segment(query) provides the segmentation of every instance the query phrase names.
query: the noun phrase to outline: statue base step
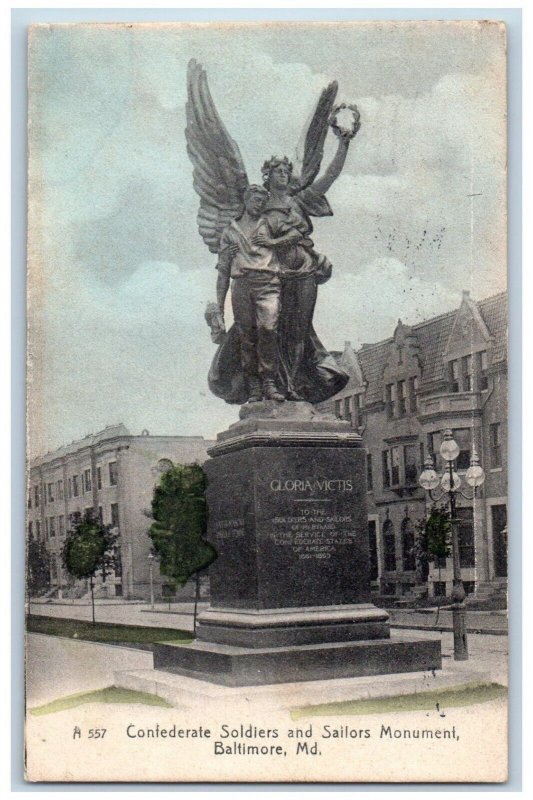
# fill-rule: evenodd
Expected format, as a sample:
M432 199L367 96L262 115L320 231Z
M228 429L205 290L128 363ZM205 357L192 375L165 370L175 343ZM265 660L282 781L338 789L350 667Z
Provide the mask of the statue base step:
M163 643L154 645L154 669L160 670L225 686L249 686L422 671L441 669L441 640L388 640L380 639L354 642L336 642L269 648L249 648L223 644L197 641L189 645Z
M389 615L385 610L376 608L372 603L358 603L360 604L295 608L243 609L209 607L201 613L198 620L197 637L198 641L212 642L254 649L298 645L378 639L390 638Z

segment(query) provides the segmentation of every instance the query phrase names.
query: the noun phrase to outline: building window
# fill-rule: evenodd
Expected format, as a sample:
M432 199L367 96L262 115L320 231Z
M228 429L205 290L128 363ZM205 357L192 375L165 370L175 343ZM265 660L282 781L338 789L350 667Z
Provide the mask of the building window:
M493 550L494 560L494 573L496 577L507 577L508 571L507 555L508 545L507 512L507 508L505 504L500 505L491 505L492 529Z
M49 534L50 538L56 537L55 536L55 518L50 516L49 521Z
M67 483L68 489L68 499L71 499L72 497L72 479L70 478L68 478L68 485Z
M390 450L382 451L382 469L383 487L388 489L391 485L391 461Z
M396 446L391 448L391 485L396 486L400 484L400 461L401 463L400 446Z
M414 550L415 546L415 538L413 526L411 520L406 517L401 524L402 548L402 553L403 571L414 571L416 568L416 563Z
M468 392L472 391L473 387L472 364L472 355L468 355L461 358L462 368L462 387L463 391Z
M463 581L463 587L466 595L469 595L474 593L475 589L475 581Z
M442 435L440 431L437 432L429 433L427 439L427 449L429 454L433 460L435 468L438 472L441 468L440 448L442 441Z
M410 377L409 380L409 407L410 413L416 413L418 409L418 377Z
M413 444L404 446L404 457L405 479L405 485L418 485L418 477L419 467L417 458L419 450L419 446L416 444Z
M395 384L387 384L386 387L386 407L387 415L389 419L394 417L395 413Z
M383 526L383 541L384 567L385 571L391 572L396 570L395 536L393 524L391 520L387 519Z
M449 361L449 372L450 390L452 393L456 393L460 391L459 382L459 364L457 360Z
M63 480L58 480L56 486L57 492L57 496L58 500L62 500L64 499Z
M97 486L98 490L102 490L102 476L101 467L97 467Z
M38 540L40 539L41 535L41 524L39 520L37 520L36 523L36 536Z
M119 508L117 503L113 503L110 507L111 511L111 527L119 527Z
M109 478L111 486L117 485L118 479L118 475L117 462L115 461L109 463Z
M122 577L121 547L116 545L114 552L115 559L114 568L115 577L119 578Z
M49 536L49 520L46 516L45 521L45 539L48 540Z
M375 520L369 520L368 524L369 546L370 579L372 581L378 580L379 575L377 545L377 528Z
M74 475L72 478L72 486L73 496L78 498L79 492L78 476Z
M501 430L500 423L492 423L489 427L490 449L490 462L491 468L498 468L502 466Z
M64 515L60 515L58 518L58 530L60 538L64 538L65 532Z
M349 423L353 423L351 411L351 399L349 396L344 398L343 404L343 412L342 417L346 420L351 422Z
M458 446L460 451L455 464L457 470L467 470L470 466L471 459L472 439L473 433L471 429L466 428L464 429L457 429L453 431L453 436Z
M337 418L342 419L342 415L343 401L341 400L335 400L335 414Z
M373 478L372 459L372 455L369 453L367 453L366 465L367 467L367 491L373 491Z
M84 492L89 492L92 490L91 471L90 469L86 469L83 474Z
M47 499L49 503L50 503L54 502L53 483L48 483L47 486Z
M446 583L442 581L437 581L433 583L433 592L434 596L439 597L444 597L446 594Z
M98 508L98 519L101 525L103 525L103 508L104 507L100 506Z
M473 522L473 510L470 506L456 509L457 525L457 529L459 544L459 549L460 563L461 567L475 567L474 523Z
M488 390L488 376L487 372L488 368L488 359L486 350L481 352L477 353L478 391L484 391Z
M35 486L34 487L34 499L35 507L39 507L40 498L39 497L39 486L37 485Z
M363 410L364 410L363 399L363 394L356 394L353 399L354 401L354 427L358 428L362 427L364 423Z
M406 393L406 385L404 380L399 381L397 386L398 402L398 416L405 416L407 412Z
M32 499L31 488L28 493L27 506L28 510L32 508Z
M28 534L29 538L32 538L33 536L33 522L29 522L28 525Z

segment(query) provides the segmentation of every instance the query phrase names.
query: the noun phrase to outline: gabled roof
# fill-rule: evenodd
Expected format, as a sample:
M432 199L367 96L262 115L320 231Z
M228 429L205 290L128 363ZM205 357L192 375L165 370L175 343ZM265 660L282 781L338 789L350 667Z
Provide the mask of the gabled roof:
M458 311L457 309L411 326L412 332L416 335L422 367L421 376L421 383L429 383L440 380L444 377L444 362L443 357ZM383 373L389 358L394 339L390 338L374 344L364 344L356 353L367 386L366 399L367 404L382 400L383 387L382 382ZM476 309L491 336L493 344L492 359L493 363L504 360L507 352L507 293L503 292L475 303Z

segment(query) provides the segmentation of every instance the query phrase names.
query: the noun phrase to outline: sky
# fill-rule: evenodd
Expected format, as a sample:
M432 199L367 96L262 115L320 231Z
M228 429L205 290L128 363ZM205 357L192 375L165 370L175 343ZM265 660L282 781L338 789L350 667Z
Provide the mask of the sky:
M55 25L34 27L29 38L29 398L28 415L30 455L42 453L121 421L134 433L214 436L238 418L238 409L210 395L206 376L215 351L204 316L206 303L215 299L216 258L203 243L196 228L197 200L184 138L187 62L193 57L205 66L213 98L227 129L240 146L250 182L260 182L260 165L274 153L293 157L322 88L335 78L339 84L338 101L358 104L362 127L351 144L343 173L327 194L335 216L316 220L314 238L317 251L325 253L334 265L332 280L320 287L314 325L324 344L333 351L390 337L399 318L409 325L459 306L463 288L477 300L505 289L505 44L503 28L491 23L371 23ZM323 165L332 157L337 139L330 133Z

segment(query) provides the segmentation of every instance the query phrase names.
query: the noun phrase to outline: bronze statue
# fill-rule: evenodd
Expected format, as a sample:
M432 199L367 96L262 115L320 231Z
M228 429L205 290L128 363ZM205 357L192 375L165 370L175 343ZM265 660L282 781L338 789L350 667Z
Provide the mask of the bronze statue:
M327 258L314 250L311 216L332 216L325 194L342 171L350 141L360 128L359 114L355 106L340 105L334 108L338 85L334 81L322 92L306 133L303 163L297 176L288 157L273 157L262 165L263 187L250 186L237 144L229 135L216 110L208 86L205 70L193 60L189 63L186 140L188 153L194 166L194 187L200 197L198 220L199 232L211 251L218 254L217 311L211 303L205 316L212 328L212 337L219 345L209 373L209 385L214 394L231 403L255 402L262 399L319 402L333 396L347 384L348 376L318 339L312 324L318 286L331 276L332 266ZM323 175L318 179L327 131L330 126L339 139L337 153ZM235 323L224 336L224 304L231 277L232 281L232 305Z

